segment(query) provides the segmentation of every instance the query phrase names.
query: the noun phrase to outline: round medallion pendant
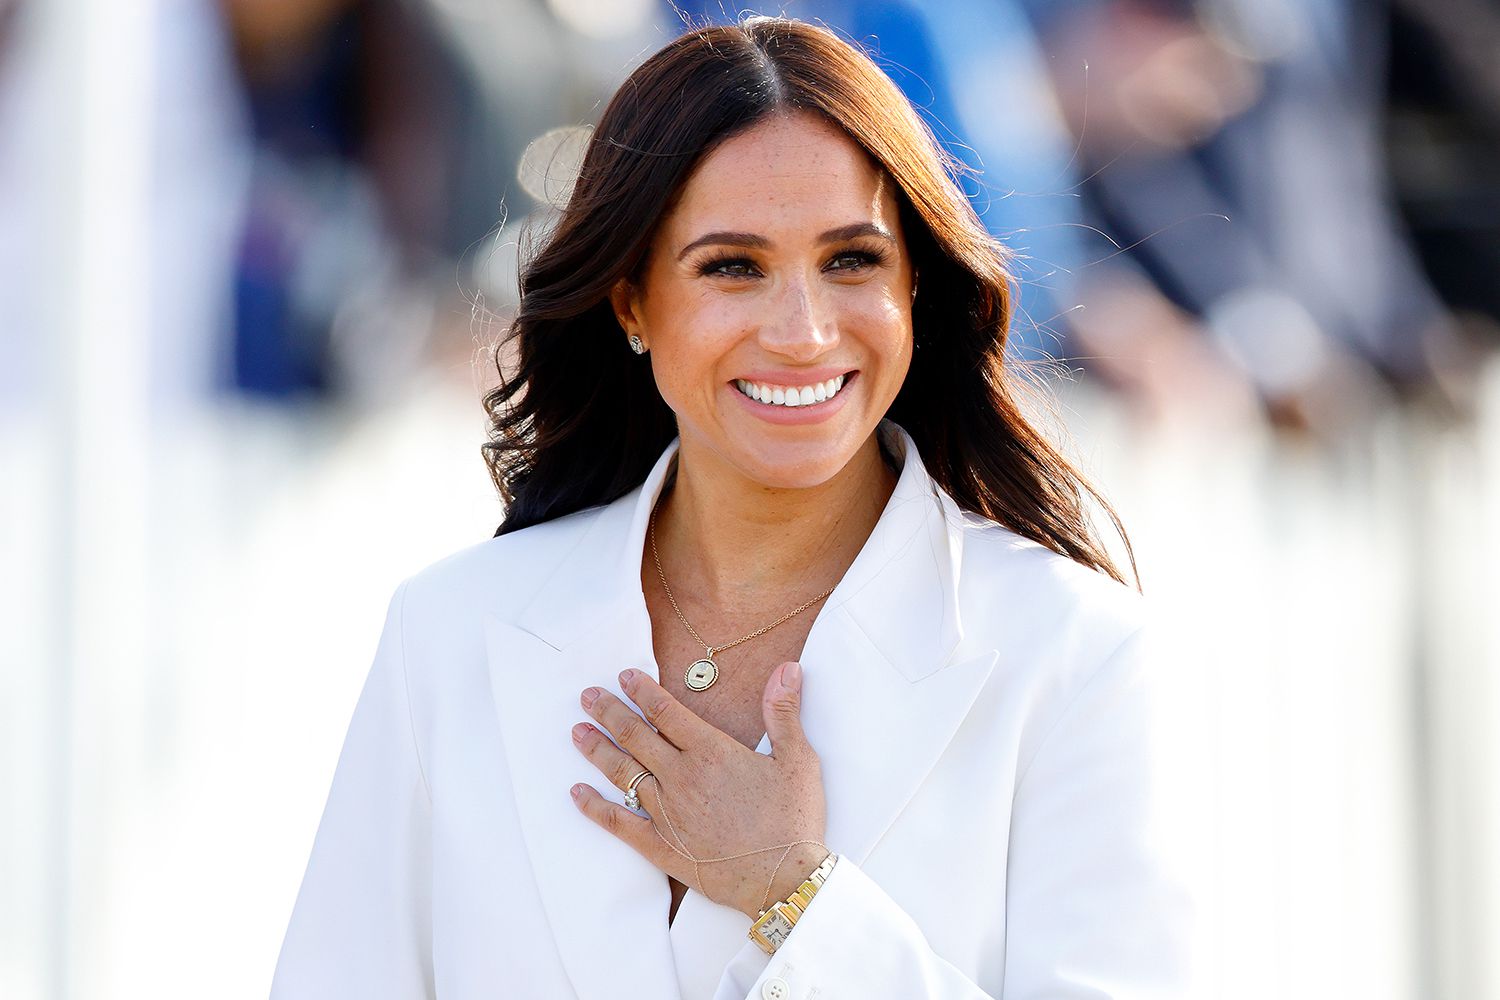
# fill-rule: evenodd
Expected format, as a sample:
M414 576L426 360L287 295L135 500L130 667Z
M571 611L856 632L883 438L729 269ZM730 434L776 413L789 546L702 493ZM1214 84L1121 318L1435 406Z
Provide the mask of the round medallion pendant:
M693 662L687 669L685 675L686 686L693 691L704 691L713 684L717 678L719 672L717 666L712 659L704 658Z

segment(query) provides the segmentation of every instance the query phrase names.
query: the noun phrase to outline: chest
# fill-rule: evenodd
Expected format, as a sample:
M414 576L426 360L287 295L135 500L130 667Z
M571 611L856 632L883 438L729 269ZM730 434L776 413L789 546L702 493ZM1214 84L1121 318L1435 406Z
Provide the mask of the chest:
M705 651L685 630L669 606L662 609L652 606L652 644L663 688L708 723L726 733L748 748L757 748L765 733L763 695L770 676L781 663L800 658L812 621L810 611L806 621L787 622L770 633L713 655L720 673L708 688L699 692L688 687L685 674L690 664L704 657ZM710 641L727 642L723 634L704 629L699 631Z
M802 716L821 765L828 806L827 843L853 858L947 956L1002 954L1008 817L1020 713L1038 699L1017 687L1027 670L993 671L994 655L964 659L917 685L890 667L861 626L839 608L819 609L816 627L792 622L724 653L721 677L706 693L685 691L681 671L702 653L690 637L667 632L676 620L669 606L633 617L634 627L588 630L561 647L497 618L486 619L483 649L463 642L460 629L427 629L408 649L417 752L431 790L431 905L438 995L480 993L498 981L513 983L519 995L568 996L571 980L583 996L670 996L672 980L694 984L683 996L710 997L728 961L746 949L746 918L677 887L636 851L581 815L565 790L576 781L602 786L598 771L572 747L567 732L581 717L577 692L590 683L612 688L615 674L628 664L647 669L657 659L670 691L689 709L748 745L760 742L760 694L772 668L792 657L808 668ZM933 843L961 858L983 912L954 905L952 884L932 878ZM754 672L752 684L738 684L733 653ZM726 641L713 625L700 629L708 641ZM700 704L723 689L741 697ZM635 926L641 933L618 939L619 926Z

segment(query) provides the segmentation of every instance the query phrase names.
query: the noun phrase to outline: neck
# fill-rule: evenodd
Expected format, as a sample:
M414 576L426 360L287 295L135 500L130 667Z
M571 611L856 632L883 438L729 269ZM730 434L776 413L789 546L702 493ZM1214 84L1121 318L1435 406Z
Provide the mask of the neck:
M872 434L848 464L827 482L811 488L785 489L766 487L726 467L717 456L684 440L679 448L675 484L658 505L655 531L663 567L678 599L688 592L719 608L748 608L770 600L777 608L789 600L807 599L834 585L864 545L894 489L897 476L884 461L876 435Z

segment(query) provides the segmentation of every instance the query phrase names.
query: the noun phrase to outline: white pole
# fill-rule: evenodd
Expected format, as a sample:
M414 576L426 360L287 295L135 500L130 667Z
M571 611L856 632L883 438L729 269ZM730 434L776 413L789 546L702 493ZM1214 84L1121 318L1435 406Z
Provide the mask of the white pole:
M40 995L64 1000L108 996L113 990L92 960L101 930L89 917L110 882L111 829L138 785L142 714L138 709L144 653L147 366L148 191L155 0L27 0L20 42L31 71L21 83L31 101L43 102L47 114L26 116L41 126L22 141L35 163L41 223L33 237L42 277L31 335L48 346L51 365L45 372L44 471L53 519L44 554L48 591L40 667L45 676L34 764L47 774L39 816L44 875L35 912L45 913L38 976Z

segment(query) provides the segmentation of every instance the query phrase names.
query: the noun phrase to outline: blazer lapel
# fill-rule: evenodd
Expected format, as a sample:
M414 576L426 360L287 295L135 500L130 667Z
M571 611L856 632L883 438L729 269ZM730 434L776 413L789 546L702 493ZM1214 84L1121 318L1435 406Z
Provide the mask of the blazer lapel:
M582 1000L603 1000L627 996L679 998L678 984L668 935L669 885L664 875L630 847L598 827L578 810L567 792L573 784L584 781L608 795L614 790L569 740L570 725L587 717L577 701L581 689L593 683L619 694L616 675L625 663L650 663L649 635L643 652L630 622L619 618L581 623L579 640L560 651L522 628L491 618L485 624L495 705L524 837L543 908L574 990Z
M689 892L668 932L669 886L661 871L577 812L566 790L580 780L600 788L601 776L568 740L569 723L584 717L576 695L591 683L619 694L616 674L627 664L655 666L648 615L638 579L647 519L677 450L673 443L638 490L599 511L514 623L492 616L485 622L492 687L524 834L549 923L575 990L585 1000L632 995L669 998L712 996L728 983L750 988L767 959L747 937L747 917ZM908 434L887 420L879 432L904 463L897 486L869 540L816 618L804 648L803 726L822 763L828 807L827 845L861 865L929 773L995 667L996 650L964 648L956 596L961 552L961 514L929 478Z

